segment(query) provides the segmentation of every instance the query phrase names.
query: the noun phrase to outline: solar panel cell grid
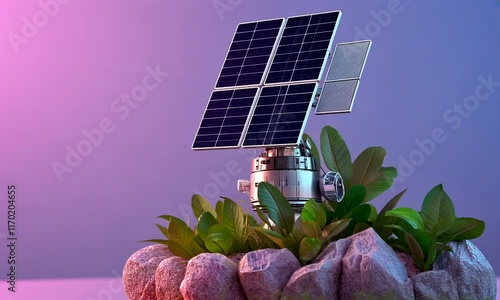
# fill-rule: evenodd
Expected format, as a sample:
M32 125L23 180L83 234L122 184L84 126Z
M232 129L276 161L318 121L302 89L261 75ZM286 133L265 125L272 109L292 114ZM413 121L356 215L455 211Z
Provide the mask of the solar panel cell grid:
M240 24L237 29L222 69L216 84L216 88L228 88L242 86L260 85L262 82L280 32L284 22L283 18L273 20L264 21Z
M268 75L265 82L267 84L286 83L300 81L316 81L320 79L325 62L332 43L340 12L331 12L329 13L289 18L286 25Z
M244 140L243 146L250 147L256 147L280 145L297 145L301 135L317 86L316 82L307 84L264 87L260 95Z
M217 91L213 92L208 104L193 145L193 149L239 147L241 138L259 88L249 88L245 89Z

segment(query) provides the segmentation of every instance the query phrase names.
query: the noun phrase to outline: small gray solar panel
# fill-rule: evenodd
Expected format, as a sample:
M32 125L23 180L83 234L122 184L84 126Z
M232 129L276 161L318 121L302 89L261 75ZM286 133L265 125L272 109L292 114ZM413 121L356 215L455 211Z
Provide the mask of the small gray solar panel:
M245 89L221 90L213 92L207 106L192 147L194 150L221 148L235 148L240 147L243 133L247 125L247 121L251 113L259 88L247 88Z
M325 13L301 16L288 18L275 55L265 82L266 85L272 84L311 81L319 81L326 63L341 16L341 11L334 11Z
M284 25L284 18L278 19L239 24L236 31L215 87L216 89L249 86L256 86L261 84L269 66L272 55Z
M243 147L263 147L297 145L301 139L307 118L318 87L318 83L307 83L305 84L298 84L274 86L267 86L263 87L257 103L246 134L243 143Z
M371 45L371 41L358 41L338 44L334 53L333 57L320 98L316 107L315 114L337 113L351 112L359 83Z

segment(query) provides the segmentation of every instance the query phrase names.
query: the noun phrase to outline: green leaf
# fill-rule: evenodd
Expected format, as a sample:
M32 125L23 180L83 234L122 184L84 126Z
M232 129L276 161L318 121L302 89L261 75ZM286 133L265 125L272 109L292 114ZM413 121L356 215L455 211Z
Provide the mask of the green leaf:
M441 227L439 223L441 222L440 220L433 228L431 232L431 237L430 246L427 258L425 262L424 267L422 271L425 271L430 270L437 257L438 253L438 251L436 243L438 235L438 229Z
M279 232L285 237L289 235L293 227L295 219L294 216L294 212L291 206L285 197L277 188L270 184L266 182L260 182L258 186L258 198L260 203L264 210L268 212L269 217L274 223Z
M198 225L197 227L199 235L204 239L208 233L210 228L215 225L219 224L217 220L215 218L209 211L203 213L199 219Z
M390 188L394 180L397 176L397 170L393 167L382 167L382 166L386 153L385 149L378 147L371 147L364 150L356 159L353 163L352 169L353 168L351 181L351 185L360 184L364 185L367 191L365 202L367 202L373 199Z
M188 251L190 250L185 249L182 245L177 242L172 240L168 240L167 243L168 249L175 255L189 260L190 259L194 256Z
M377 213L376 209L373 205L369 204L361 204L353 209L351 214L351 218L357 222L366 222L364 221L373 222L377 217Z
M307 221L306 220L315 222L320 226L318 227L322 228L325 226L326 222L326 214L324 210L319 203L312 199L311 199L306 202L306 203L303 208L301 213L301 217L303 221Z
M354 228L353 234L355 234L363 231L371 227L370 226L370 225L366 223L362 222L358 223L357 223Z
M216 217L219 223L223 224L223 210L224 204L223 202L219 200L216 204Z
M365 187L379 176L386 153L385 149L378 147L371 147L364 150L356 159L353 163L352 169L351 185L361 184L365 186Z
M353 171L353 167L350 153L348 148L343 139L340 135L337 130L329 126L325 126L322 130L320 137L321 151L325 164L329 170L341 173L344 182L348 185L350 181L351 175Z
M316 160L316 164L317 170L320 170L321 166L321 161L319 151L314 141L309 135L304 133L302 137L302 139L304 143L304 145L308 145L306 143L307 139L310 142L311 146L311 153L315 160Z
M155 224L164 236L168 238L166 239L170 238L168 236L168 229L158 224Z
M397 208L390 211L386 212L385 216L391 216L398 217L404 220L414 228L417 229L424 229L424 226L422 218L420 214L415 210L411 208L401 207L402 208Z
M269 228L273 228L273 227L269 219L265 214L260 208L256 207L255 210L257 213L259 217Z
M235 251L242 248L244 243L244 232L245 228L244 213L241 207L229 198L224 198L223 211L223 225L225 225L227 229L229 229L234 239L233 241L237 248Z
M423 251L421 247L415 238L411 235L407 233L405 233L405 235L406 241L410 251L410 253L415 263L418 267L422 269L424 265L424 255Z
M455 241L461 241L478 238L484 233L485 227L485 223L484 221L472 218L456 218L452 227L450 228L443 234L445 242L448 242L447 239ZM439 238L437 239L441 241L443 239Z
M431 232L436 224L440 223L440 225L437 229L437 236L446 231L452 227L455 220L455 210L453 204L451 200L444 190L442 185L437 185L427 194L424 200L422 205L421 212L422 218L424 222L424 226L426 231Z
M186 251L192 256L194 254L190 252L192 242L195 236L193 230L185 223L181 220L175 218L170 220L168 230L168 237L169 241L172 241L177 243Z
M259 227L250 227L260 236L262 236L270 240L274 243L281 248L286 248L284 240L286 239L280 234L271 230Z
M299 258L302 264L304 265L308 262L314 259L319 253L322 247L321 241L319 239L311 237L306 237L301 241L299 249Z
M321 238L322 234L321 230L319 226L316 222L313 221L303 220L300 218L298 218L295 223L295 226L297 230L306 236L311 237L317 238Z
M214 217L218 217L216 212L210 203L203 197L199 195L196 194L192 196L192 206L193 212L195 216L197 219L205 212L210 212Z
M424 257L427 257L429 253L432 241L432 239L431 234L425 231L420 229L415 229L412 235L419 244L423 251L424 255Z
M407 188L392 198L382 209L379 214L380 216L385 215L386 212L395 208L399 202L400 200L407 190Z
M218 253L222 254L227 255L229 254L233 243L231 231L227 228L221 224L217 224L210 228L205 240L205 245L210 252L214 253Z
M324 228L322 232L323 238L326 242L329 242L334 239L338 236L345 230L348 228L349 224L352 219L342 219L330 224L329 224Z
M360 185L355 185L349 189L345 195L343 200L339 204L336 211L336 216L340 218L344 217L346 215L352 211L355 207L359 205L364 201L366 194L366 190L364 186Z
M365 186L367 190L367 194L365 200L365 202L372 200L381 194L389 189L392 185L394 180L397 176L397 169L393 167L382 167L379 172L377 176L370 182L366 183Z

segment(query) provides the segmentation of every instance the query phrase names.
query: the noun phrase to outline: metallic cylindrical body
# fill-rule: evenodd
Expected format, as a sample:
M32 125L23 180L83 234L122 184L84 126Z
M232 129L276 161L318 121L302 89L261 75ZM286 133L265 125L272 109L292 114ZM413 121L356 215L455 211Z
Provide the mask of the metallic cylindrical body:
M296 211L301 211L306 202L311 198L321 203L321 194L319 188L320 173L315 160L311 155L302 148L296 147L291 147L287 148L269 148L257 158L252 161L250 183L250 195L252 204L256 207L260 207L258 200L258 184L263 181L271 184L278 188Z

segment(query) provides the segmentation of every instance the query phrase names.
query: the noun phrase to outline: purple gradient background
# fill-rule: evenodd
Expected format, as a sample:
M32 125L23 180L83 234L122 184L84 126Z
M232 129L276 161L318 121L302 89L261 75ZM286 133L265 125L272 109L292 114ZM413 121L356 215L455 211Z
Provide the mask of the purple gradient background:
M248 178L248 160L255 152L234 150L195 152L190 149L192 141L236 25L240 22L340 9L344 14L334 43L354 40L356 27L363 29L375 18L370 12L385 9L390 1L284 1L245 0L219 18L212 1L69 1L16 55L6 36L9 31L20 33L23 16L30 17L41 9L35 0L25 1L5 1L0 4L1 65L0 74L0 217L5 220L7 183L18 184L18 278L108 277L121 270L126 259L143 245L135 241L160 236L154 225L156 215L168 213L182 217L193 193L214 181L208 174L225 170L227 159L239 162L239 172L227 186L220 187L219 194L237 199L247 199L235 190L237 178ZM457 215L485 219L487 226L484 236L475 241L500 275L499 238L500 234L498 182L500 140L499 135L500 88L454 131L443 119L443 112L475 92L479 76L492 74L494 81L500 81L500 4L495 0L477 2L455 1L400 1L402 9L373 39L372 49L352 114L319 116L311 115L306 130L316 139L323 125L331 125L339 129L355 156L366 147L380 145L387 149L387 164L398 166L400 155L406 158L416 148L414 140L429 138L434 128L443 127L448 137L406 181L373 202L379 207L394 194L405 187L410 188L401 205L419 208L427 190L442 182L455 203ZM64 162L68 145L74 148L83 138L82 130L96 128L102 118L110 118L116 127L73 172L64 175L61 184L50 166L53 161ZM112 101L142 82L146 66L158 65L171 75L122 121L110 108ZM0 247L0 275L7 271L5 247ZM5 225L0 225L0 234L5 233Z

